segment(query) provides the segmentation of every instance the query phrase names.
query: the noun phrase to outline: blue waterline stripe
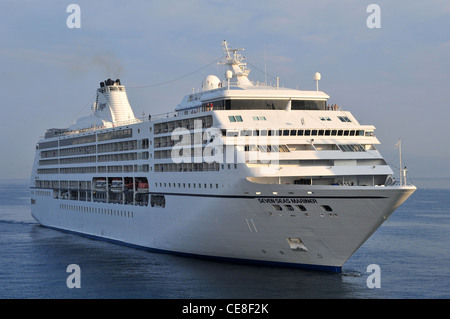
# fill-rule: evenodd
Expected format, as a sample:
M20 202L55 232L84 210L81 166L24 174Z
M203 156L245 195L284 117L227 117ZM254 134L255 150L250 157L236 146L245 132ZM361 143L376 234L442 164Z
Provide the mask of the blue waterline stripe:
M156 192L149 192L147 193L139 193L141 194L160 195L183 196L204 197L227 198L253 199L258 198L309 198L313 199L317 198L326 199L384 199L389 197L383 196L315 196L307 195L303 196L295 195L287 195L283 196L275 195L238 195L216 194L209 194L187 193L178 193ZM52 188L45 188L29 187L32 189L39 189L52 190Z
M309 196L303 196L293 195L289 196L269 195L232 195L210 194L204 194L182 193L177 193L155 192L149 192L149 194L154 195L188 196L201 197L206 197L229 198L242 198L246 199L265 198L308 198L313 199L317 198L328 199L384 199L389 197L381 196Z

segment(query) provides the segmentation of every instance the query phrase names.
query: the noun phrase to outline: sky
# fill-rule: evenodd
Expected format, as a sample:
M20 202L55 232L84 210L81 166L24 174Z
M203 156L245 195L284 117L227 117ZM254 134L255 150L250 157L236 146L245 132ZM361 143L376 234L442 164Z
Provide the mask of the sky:
M307 90L315 90L314 72L322 73L319 88L330 96L329 102L351 112L361 124L373 124L376 128L375 134L381 143L377 148L394 170L398 170L398 151L393 147L401 137L403 159L411 179L431 177L450 177L448 162L450 158L450 37L450 1L446 0L390 0L320 0L310 1L288 0L265 1L243 0L167 0L161 1L63 0L2 0L0 12L0 105L2 113L0 125L0 178L29 178L37 142L47 129L68 127L79 117L88 115L99 83L108 78L120 78L136 115L171 112L185 95L200 89L202 80L210 73L223 78L223 71L214 62L223 55L221 42L226 39L232 48L245 48L244 55L249 64L251 80L265 81L263 71L266 67L269 82L278 76L282 86ZM73 11L66 9L72 3L80 7L79 28L69 28L67 20ZM367 11L369 4L377 4L379 9L379 28L369 28L367 20L374 21L374 11Z

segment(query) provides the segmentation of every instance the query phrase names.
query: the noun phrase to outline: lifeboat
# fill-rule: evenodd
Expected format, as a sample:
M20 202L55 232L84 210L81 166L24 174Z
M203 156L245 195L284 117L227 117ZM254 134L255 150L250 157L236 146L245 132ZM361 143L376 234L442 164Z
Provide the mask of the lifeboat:
M149 189L149 187L148 183L144 182L140 182L138 183L137 192L140 193L148 193Z
M120 179L113 179L112 182L111 187L111 191L114 192L122 192L123 181Z
M107 182L106 179L100 179L96 181L95 188L98 191L106 191Z

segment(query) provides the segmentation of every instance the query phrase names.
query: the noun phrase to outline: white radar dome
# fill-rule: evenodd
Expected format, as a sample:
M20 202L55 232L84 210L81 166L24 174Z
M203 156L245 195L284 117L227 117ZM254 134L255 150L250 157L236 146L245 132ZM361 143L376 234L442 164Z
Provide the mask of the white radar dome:
M317 71L314 75L314 80L317 81L321 80L321 74L318 72Z
M233 76L233 72L231 70L227 70L225 73L225 76L227 79L231 79Z
M220 83L220 79L217 76L213 75L208 75L205 79L203 85L203 89L206 90L211 90L219 88Z

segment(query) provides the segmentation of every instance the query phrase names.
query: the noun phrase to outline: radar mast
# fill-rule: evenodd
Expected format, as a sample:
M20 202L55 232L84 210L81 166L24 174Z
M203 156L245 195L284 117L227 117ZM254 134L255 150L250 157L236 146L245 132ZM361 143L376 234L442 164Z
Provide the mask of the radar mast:
M246 63L242 61L246 58L237 52L245 50L243 49L234 49L230 48L228 42L224 40L222 44L225 53L224 60L218 63L223 65L227 65L232 72L233 72L231 80L239 86L254 86L248 78L248 76L251 70L246 67Z

